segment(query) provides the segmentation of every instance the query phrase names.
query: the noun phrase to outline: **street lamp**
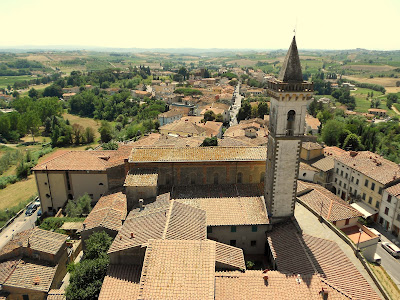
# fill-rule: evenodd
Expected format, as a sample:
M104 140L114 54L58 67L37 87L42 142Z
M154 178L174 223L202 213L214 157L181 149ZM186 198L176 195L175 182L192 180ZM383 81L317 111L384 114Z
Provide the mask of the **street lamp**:
M363 232L361 228L359 228L359 236L358 240L357 245L356 253L360 251L359 249L359 245L362 232Z

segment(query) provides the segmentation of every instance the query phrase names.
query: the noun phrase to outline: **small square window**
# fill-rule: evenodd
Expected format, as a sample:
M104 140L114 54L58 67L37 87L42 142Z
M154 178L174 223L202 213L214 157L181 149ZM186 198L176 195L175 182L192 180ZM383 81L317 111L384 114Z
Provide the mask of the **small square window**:
M256 240L252 240L251 243L251 247L256 247L257 241Z
M236 226L231 226L231 232L236 232Z
M257 225L252 225L252 232L257 232L258 229Z
M236 240L230 240L230 245L232 246L236 246Z

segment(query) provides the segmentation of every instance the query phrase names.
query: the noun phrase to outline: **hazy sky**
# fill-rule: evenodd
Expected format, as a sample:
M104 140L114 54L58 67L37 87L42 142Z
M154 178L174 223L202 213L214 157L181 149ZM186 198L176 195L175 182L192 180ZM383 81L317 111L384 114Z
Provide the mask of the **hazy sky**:
M240 0L204 0L200 1L182 0L150 0L144 1L126 0L0 0L1 17L0 22L1 30L0 47L33 45L38 46L71 45L127 48L131 47L144 48L241 48L274 49L288 48L297 22L297 41L300 49L347 49L360 48L389 50L400 49L400 0L337 0L333 1L319 0Z

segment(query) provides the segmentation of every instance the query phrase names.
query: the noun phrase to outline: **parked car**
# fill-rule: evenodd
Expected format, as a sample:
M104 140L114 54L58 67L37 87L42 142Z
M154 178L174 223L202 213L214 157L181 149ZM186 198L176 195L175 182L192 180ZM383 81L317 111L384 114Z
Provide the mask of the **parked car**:
M370 231L379 237L379 241L381 241L381 234L377 230L373 228L367 227Z
M398 247L394 244L390 242L382 242L382 247L394 257L400 257L400 248Z
M25 215L30 216L35 212L37 208L35 207L28 207L25 213Z
M39 218L42 214L42 210L40 208L37 213L37 215Z

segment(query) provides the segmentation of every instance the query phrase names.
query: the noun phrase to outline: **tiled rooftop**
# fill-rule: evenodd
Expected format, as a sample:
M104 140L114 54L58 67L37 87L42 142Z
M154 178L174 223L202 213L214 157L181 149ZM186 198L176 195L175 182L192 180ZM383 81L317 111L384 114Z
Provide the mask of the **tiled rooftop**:
M263 300L268 299L279 300L283 299L288 300L306 299L309 300L319 300L323 299L320 293L323 289L327 291L329 300L350 299L324 282L319 275L315 274L309 275L301 275L299 282L296 274L286 274L275 271L267 271L268 281L264 281L262 271L258 270L248 270L245 272L215 272L215 300Z
M147 212L146 207L142 210L136 211L136 213L129 216L118 233L109 250L110 253L127 249L143 245L151 239L169 239L192 240L206 240L206 214L203 210L187 205L172 200L168 206L160 205L160 210L156 205L151 212Z
M395 197L398 197L396 196L400 195L400 183L398 183L386 189L387 192L391 195Z
M303 235L304 241L318 271L328 282L354 299L371 300L375 300L380 299L373 289L355 267L339 247L336 243L307 235Z
M214 299L214 286L216 246L214 241L204 240L200 241L158 240L151 240L148 244L144 261L139 290L139 299Z
M158 178L158 173L155 171L135 171L135 172L127 174L125 181L124 186L132 186L136 187L143 186L157 186Z
M322 214L323 217L332 222L335 221L343 220L360 217L362 214L337 196L324 188L320 186L304 183L302 184L314 189L309 192L297 197L297 198L303 202L315 212L318 214Z
M131 152L132 146L126 145L122 145L116 150L112 150L106 151L102 150L86 151L67 151L61 150L52 155L44 161L37 165L32 169L33 171L46 170L57 170L80 171L104 171L108 168L124 164L124 159L128 157L130 152Z
M135 265L110 265L108 269L107 274L103 282L98 300L122 300L137 299L139 291L139 284L141 273L141 266Z
M215 258L217 263L220 263L226 266L230 266L238 269L239 270L245 270L246 268L244 259L243 250L239 248L228 245L222 243L216 242L216 254Z
M184 148L133 148L131 154L129 157L129 162L180 162L199 161L197 162L206 161L262 161L266 160L266 147L197 147L195 148L188 147Z
M321 159L312 164L313 167L320 170L324 172L326 172L333 169L334 167L334 159L331 157L325 157Z
M206 129L199 126L188 121L187 121L178 120L171 123L164 125L159 128L161 130L165 130L169 132L187 134L193 135L194 134L199 135L205 132L207 130Z
M355 152L350 151L336 157L336 160L343 164L352 168L361 173L384 185L392 181L400 178L400 168L397 164L386 159L374 153L369 151Z
M300 161L299 168L301 170L305 170L317 172L319 171L315 168L305 163L301 162Z
M303 142L302 144L302 148L304 148L306 150L312 150L323 149L323 148L320 144L313 142Z
M43 262L33 262L25 260L20 260L14 267L13 271L6 280L4 284L6 286L14 287L45 292L48 292L53 281L57 266L51 266Z
M122 222L125 218L127 214L127 204L126 195L121 192L117 192L119 193L115 193L101 197L96 204L83 223L84 225L84 230L89 230L98 227L103 227L112 230L117 231L121 228Z
M269 222L265 205L262 197L223 197L221 198L203 198L181 199L177 199L175 200L201 209L205 211L207 216L207 225L210 226L235 225L245 225L268 224Z
M55 255L61 248L65 242L68 237L65 235L40 229L38 227L34 227L36 228L23 231L15 235L0 251L0 256L11 252L21 247L25 248L30 247L30 249L47 253Z
M48 292L47 300L66 300L65 291L60 289L53 289Z

